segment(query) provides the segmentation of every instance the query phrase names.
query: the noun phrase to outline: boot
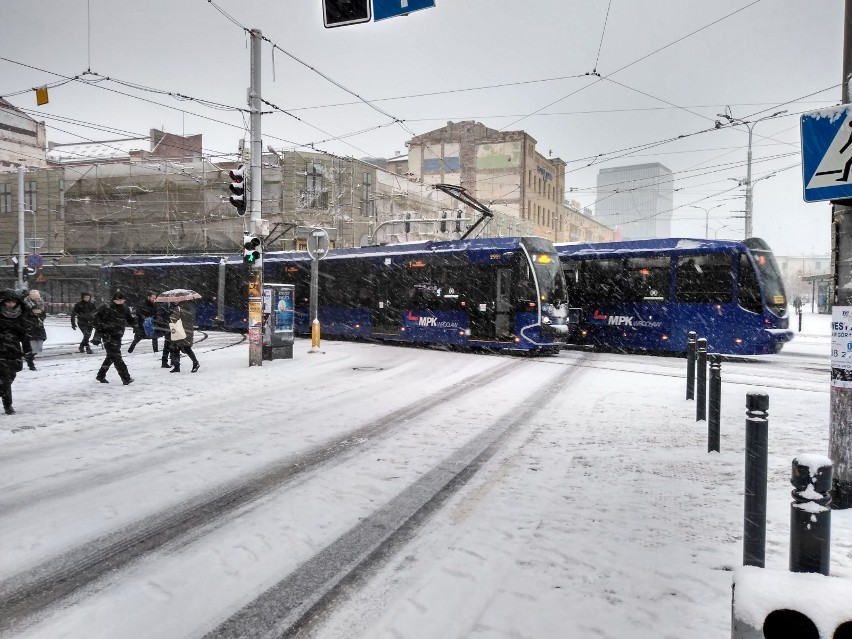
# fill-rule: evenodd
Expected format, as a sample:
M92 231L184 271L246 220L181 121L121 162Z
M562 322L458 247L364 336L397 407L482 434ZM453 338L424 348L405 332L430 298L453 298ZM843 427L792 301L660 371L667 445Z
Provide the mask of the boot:
M98 381L102 383L109 383L105 376L106 376L107 371L102 368L98 370L98 372L95 379Z
M200 367L200 363L196 361L195 363L194 361L191 371L191 373L194 373L198 371Z
M123 384L126 385L132 384L131 383L135 380L132 378L128 377L128 378L123 380Z
M84 347L85 346L81 345L79 347L79 352L82 353L84 352Z
M179 373L180 371L180 364L175 364L170 373Z
M93 354L93 352L88 344L87 346L86 344L85 351L88 354Z
M171 367L168 363L164 362L161 363L161 368L169 368Z
M12 406L10 405L4 405L4 410L5 414L10 415L16 414L16 412Z

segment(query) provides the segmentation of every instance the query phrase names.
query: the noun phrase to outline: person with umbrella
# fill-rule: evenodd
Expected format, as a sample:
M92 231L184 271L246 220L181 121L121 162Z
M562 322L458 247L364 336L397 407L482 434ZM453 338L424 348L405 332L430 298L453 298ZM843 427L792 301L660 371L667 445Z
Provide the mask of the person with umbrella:
M194 335L195 307L194 300L201 299L200 295L194 291L186 289L177 289L161 293L154 301L167 302L172 304L169 320L171 349L173 357L173 367L170 373L180 373L180 354L184 353L189 357L193 364L191 372L195 373L199 370L200 364L192 349Z
M106 375L111 365L114 365L121 378L124 385L128 385L134 381L130 375L121 353L121 341L127 326L132 326L134 322L133 316L124 304L124 296L120 291L116 291L113 295L111 304L102 306L94 315L94 324L99 333L106 352L106 356L96 376L97 380L102 383L108 383Z

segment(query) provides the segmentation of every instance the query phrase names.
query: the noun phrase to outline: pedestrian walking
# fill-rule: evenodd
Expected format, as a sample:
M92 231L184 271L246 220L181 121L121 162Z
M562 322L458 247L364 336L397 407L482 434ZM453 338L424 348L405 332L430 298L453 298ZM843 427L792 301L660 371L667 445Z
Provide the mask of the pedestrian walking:
M170 319L171 339L172 348L175 354L175 361L171 373L180 373L180 357L182 353L186 354L192 362L191 374L196 372L200 369L200 364L192 349L194 334L195 308L194 302L187 302L175 303L171 311Z
M149 318L153 318L156 313L157 308L155 303L156 293L152 291L148 291L145 299L136 310L136 323L134 326L134 337L128 349L128 353L132 353L138 343L144 339L152 339L153 352L158 352L158 336L156 333L148 334L145 328L145 321Z
M44 326L45 308L45 304L38 290L29 290L22 301L24 320L29 340L31 345L31 349L26 359L29 370L35 371L34 356L43 352L43 345L46 340L46 331Z
M108 305L104 305L97 310L94 317L94 325L98 332L106 352L106 356L96 376L97 380L102 383L109 383L105 376L113 363L124 385L128 385L134 381L130 375L121 353L121 343L126 327L133 325L134 319L128 308L124 305L125 300L123 294L117 290L112 297L112 302Z
M94 315L97 309L96 305L91 300L91 294L87 292L82 292L80 301L73 306L71 316L71 325L73 330L77 330L78 326L82 334L83 338L79 346L79 352L91 354L90 339L94 328L93 323L94 319Z
M153 320L153 326L155 335L163 337L163 344L161 362L161 368L170 368L178 364L178 358L175 356L180 354L173 347L171 340L169 323L171 314L171 303L158 303Z
M13 290L7 289L0 292L0 394L5 414L10 415L15 414L12 401L12 385L18 372L23 369L23 361L30 352L31 348L25 323L22 301Z

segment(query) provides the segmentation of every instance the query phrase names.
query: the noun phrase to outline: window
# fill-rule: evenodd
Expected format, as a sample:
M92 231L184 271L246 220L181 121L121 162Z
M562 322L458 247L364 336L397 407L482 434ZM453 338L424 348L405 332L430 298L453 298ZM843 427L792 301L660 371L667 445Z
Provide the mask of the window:
M37 209L37 201L36 197L37 191L37 182L33 181L29 181L25 183L25 208L35 212Z
M0 213L12 213L12 188L11 184L0 184Z
M324 168L322 164L311 162L306 162L306 187L303 196L302 207L310 209L324 209L328 208L328 194L323 189L323 174Z
M756 313L762 313L762 301L757 277L753 267L746 254L740 254L739 263L739 269L737 295L738 304L744 309Z
M728 254L697 254L678 257L676 285L676 298L677 302L692 303L719 304L731 302L733 289L732 266L732 256Z
M579 277L580 292L584 302L609 303L648 302L667 302L670 295L671 259L666 257L632 257L623 259L584 260Z

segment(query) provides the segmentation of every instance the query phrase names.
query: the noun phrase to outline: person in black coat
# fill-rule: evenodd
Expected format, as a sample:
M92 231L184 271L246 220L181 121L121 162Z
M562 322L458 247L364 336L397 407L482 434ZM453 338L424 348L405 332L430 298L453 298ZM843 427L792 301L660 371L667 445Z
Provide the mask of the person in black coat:
M94 318L94 325L100 335L103 344L106 351L106 356L96 376L97 381L107 384L106 375L111 365L114 365L121 378L124 385L128 385L134 381L130 375L121 353L121 341L127 326L132 326L134 322L133 316L124 304L124 295L118 290L113 296L111 304L103 306L96 311Z
M170 337L170 328L169 324L172 311L170 303L163 302L159 304L156 309L153 322L155 336L163 336L163 345L161 363L161 368L169 368L172 366L177 366L179 362L179 351L173 347ZM171 365L167 362L171 362Z
M24 315L21 299L13 291L8 289L0 292L0 394L5 414L10 415L15 413L12 403L12 385L17 373L23 369L23 360L32 352L25 324Z
M41 297L39 292L35 290L22 291L21 303L27 334L31 344L31 349L26 359L29 370L35 371L36 367L34 363L34 355L42 352L43 344L46 339L46 331L44 326L45 310L45 304Z
M157 294L150 290L146 295L146 299L139 306L136 310L136 318L137 322L134 326L134 337L128 349L128 353L132 353L138 343L144 339L151 339L153 346L153 352L158 352L158 336L156 332L151 338L145 333L144 323L146 319L154 316L157 309L154 300Z
M91 295L87 292L82 292L80 301L73 306L71 316L71 324L73 331L79 328L83 336L83 338L79 346L79 352L92 353L89 341L93 330L94 315L97 309L95 304L91 300Z
M193 365L190 373L197 373L201 365L192 349L194 337L195 307L193 302L175 303L171 310L170 323L179 325L183 330L185 336L181 337L171 333L171 347L174 353L173 366L171 373L180 373L180 359L181 353L187 354Z

